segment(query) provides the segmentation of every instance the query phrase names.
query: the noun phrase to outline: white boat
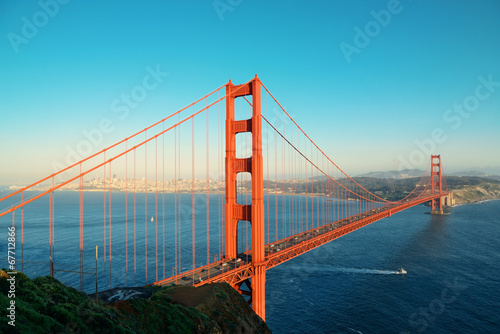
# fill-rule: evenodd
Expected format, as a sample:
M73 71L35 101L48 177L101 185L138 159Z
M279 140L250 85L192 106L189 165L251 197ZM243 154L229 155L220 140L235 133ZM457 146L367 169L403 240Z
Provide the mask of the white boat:
M151 222L154 222L154 218L152 216L151 218Z
M401 267L401 268L394 273L398 274L407 274L407 271L405 270Z

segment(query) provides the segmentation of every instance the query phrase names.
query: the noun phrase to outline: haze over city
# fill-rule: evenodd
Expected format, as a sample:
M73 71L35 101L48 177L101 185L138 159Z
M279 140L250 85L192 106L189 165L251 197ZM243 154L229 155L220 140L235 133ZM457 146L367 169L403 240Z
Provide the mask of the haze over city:
M442 1L391 1L269 2L261 1L151 2L45 1L25 3L5 1L0 4L1 58L0 73L2 129L0 135L1 148L0 184L27 184L53 173L55 165L65 165L69 154L98 129L103 135L92 143L92 150L96 152L176 111L231 79L234 84L247 82L256 74L325 153L350 175L373 171L412 168L425 169L431 152L442 154L446 172L474 170L500 174L500 131L500 74L499 3L495 1L470 2Z

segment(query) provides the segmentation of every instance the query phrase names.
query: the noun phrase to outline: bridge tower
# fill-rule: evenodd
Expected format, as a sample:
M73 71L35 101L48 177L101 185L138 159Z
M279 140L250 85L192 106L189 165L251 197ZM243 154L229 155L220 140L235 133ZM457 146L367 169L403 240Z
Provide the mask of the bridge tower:
M431 195L438 194L442 194L442 171L441 160L440 155L431 155ZM443 202L441 197L431 200L431 214L443 214L443 207L442 202Z
M257 75L249 83L240 85L233 85L231 81L226 85L226 146L225 169L225 259L233 259L237 258L238 244L238 231L237 227L239 221L249 221L251 225L251 244L253 272L250 282L246 281L251 291L251 301L253 310L265 321L265 285L266 277L264 221L262 135L261 102L261 83ZM237 174L241 172L249 172L251 176L251 186L252 192L250 205L237 204ZM236 133L250 132L252 136L252 156L247 158L236 158ZM235 120L235 112L234 107L236 98L252 95L252 118L244 120ZM235 288L241 291L239 285Z

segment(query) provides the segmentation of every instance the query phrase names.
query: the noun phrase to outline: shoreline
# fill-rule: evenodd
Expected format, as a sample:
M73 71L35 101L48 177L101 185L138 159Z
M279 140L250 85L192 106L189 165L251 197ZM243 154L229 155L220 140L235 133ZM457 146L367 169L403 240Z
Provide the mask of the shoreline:
M351 199L326 196L316 193L299 193L279 192L277 193L264 191L264 195L271 196L292 196L315 197L324 197L333 200L337 199L356 202L356 200ZM487 202L500 200L500 196L493 198L478 198L473 200L461 201L448 207L456 207L468 204L481 204ZM136 190L135 193L143 194L147 193L156 194L193 194L193 191L192 190L172 191L155 191L155 189L149 189L146 193L143 188L140 190ZM101 192L124 193L134 193L134 190L110 189L112 190L96 189L82 189L83 192ZM225 196L225 190L217 191L209 190L208 195L221 195ZM81 189L57 189L54 191L63 192L65 191L70 192L79 192ZM0 193L8 193L18 191L18 189L1 189ZM24 192L31 192L40 193L48 190L46 189L34 189L32 190L27 190ZM194 194L198 195L207 195L207 193L204 189L203 191L195 190ZM243 193L238 194L242 196L251 196L251 192ZM458 201L454 194L454 201ZM452 195L455 192L451 191Z
M480 200L469 202L465 202L454 205L453 207L458 206L470 204L481 204L487 202L496 201L500 201L500 198L493 198L495 199L490 199Z
M298 196L319 197L323 197L323 195L316 193L291 193L285 192L273 193L275 192L269 193L264 190L264 195L277 196ZM193 192L191 190L174 191L162 191L148 190L147 193L154 194L192 194ZM110 190L98 189L82 189L83 192L110 192ZM111 189L111 193L134 193L133 189L125 191L126 190ZM225 195L225 191L216 191L210 190L208 193L210 195ZM54 190L56 191L79 192L81 189L59 189ZM27 190L24 192L44 192L48 189L33 189L31 190ZM199 191L195 190L194 194L199 195L207 195L206 191ZM6 190L0 190L0 193L5 192L13 192L18 191L18 189L14 190L4 189ZM146 193L143 188L140 190L136 190L135 193L140 194ZM251 196L251 191L246 193L238 193L243 196L246 195ZM336 197L325 196L329 198L335 199ZM345 199L339 198L342 200L349 200ZM352 199L348 201L356 201Z
M468 202L463 202L456 204L450 207L456 207L471 204L481 204L487 202L496 201L500 201L500 198L496 198L492 199L486 199L482 200L482 199L477 200Z

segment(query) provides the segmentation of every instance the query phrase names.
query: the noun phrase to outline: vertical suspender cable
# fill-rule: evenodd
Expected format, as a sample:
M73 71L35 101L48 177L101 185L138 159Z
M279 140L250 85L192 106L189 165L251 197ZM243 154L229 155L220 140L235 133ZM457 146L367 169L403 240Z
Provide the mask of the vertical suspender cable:
M210 185L209 172L209 115L208 102L206 98L206 105L207 109L206 112L206 176L207 180L206 199L206 232L207 254L207 266L210 262L210 225L209 216L210 212L209 207L209 189Z
M109 237L109 286L111 289L112 285L112 264L111 266L112 260L111 247L112 242L111 235L111 184L112 180L111 165L111 160L109 163L109 178L110 182L109 187Z
M283 228L282 235L284 239L286 236L286 209L287 211L286 202L287 197L286 194L286 186L287 188L286 181L287 183L285 164L285 143L284 139L281 140L282 144L282 177L283 183L282 181L283 187L282 186L283 192L282 198L283 216ZM285 124L285 117L283 114L283 124ZM284 135L286 135L286 127L284 127Z
M307 160L304 160L305 174L305 202L306 206L305 210L306 210L305 230L305 231L308 230L308 215L309 217L308 210L308 189L309 185L308 174L308 164ZM304 145L305 155L307 158L307 144L306 137L304 137Z
M163 266L163 279L165 279L165 273L166 275L165 268L165 141L164 134L162 134L162 244ZM163 131L165 130L164 121L162 124L163 128L162 129Z
M192 117L192 181L191 179L192 187L192 253L193 271L195 268L195 206L194 201L195 197L194 193L195 171L194 173L195 161L195 154L194 133L194 117ZM194 271L193 273L193 283L194 281ZM194 109L194 105L193 108L193 114L195 113Z
M319 179L320 175L319 170L317 170L317 180L316 178L317 185L317 189L316 206L317 210L316 214L317 220L317 227L319 227L320 223L320 208L319 204L320 194L320 187L319 189L320 183ZM319 150L317 150L316 165L319 166Z
M277 198L278 188L278 177L277 150L277 133L278 132L274 131L275 155L274 153L275 159L275 237L277 241L278 239L278 202ZM274 116L275 122L277 122L277 109L275 104L275 118Z
M128 286L128 153L126 153L125 156L125 257L126 261L125 262L126 282L126 286ZM128 141L125 142L126 151L128 151Z
M147 283L148 279L148 248L147 244L148 242L148 238L147 209L147 196L148 188L147 167L147 143L144 144L145 152L145 170L144 183L145 205L145 280ZM147 131L145 131L145 138L147 141Z
M52 206L53 196L53 192L49 193L49 249L50 269L50 275L52 275L52 232L53 234L52 227ZM14 226L14 211L13 213L13 228Z
M49 258L52 259L52 197L53 193L49 193ZM14 225L14 220L13 222L13 227ZM13 213L14 215L14 212Z
M315 169L313 165L311 165L311 229L312 227L313 229L315 220L314 219L314 185L315 179L314 177L315 173ZM311 141L311 163L313 160L314 155L313 150L313 146Z
M177 199L177 181L178 177L177 172L177 128L181 126L177 126L174 130L174 266L175 270L179 270L178 261L178 243L177 245L178 238L177 233L178 235L177 224L177 212L178 208Z
M106 167L107 166L103 165L103 178L104 176L103 183L103 205L104 209L103 216L104 223L103 242L103 247L104 253L103 260L104 266L103 264L104 274L104 286L106 289L107 279L107 272L106 259L107 255L106 246L107 246L106 233L107 226L106 225L106 208L107 210L106 203ZM106 161L106 153L104 150L104 161Z
M55 194L56 193L52 192L53 197L52 202L52 260L54 263L55 259ZM52 178L52 188L54 188L55 184L55 180L53 176Z
M155 225L155 258L156 274L155 278L157 282L158 280L158 227L158 186L157 169L158 165L157 158L158 158L157 151L157 137L155 137L155 215L154 219Z
M178 225L178 269L180 272L182 267L181 262L182 258L181 237L181 214L180 210L181 206L181 197L180 190L179 188L178 199L178 207L177 211L178 217L177 221ZM178 143L178 155L179 157L177 161L178 165L178 175L180 179L181 167L181 135L180 126L179 128L179 135L177 145ZM179 115L179 122L180 120L180 113Z
M291 196L290 194L289 199L290 206L289 204L290 216L289 214L290 223L289 234L292 235L294 234L295 223L294 204L294 194L293 196L294 188L293 177L294 173L293 154L292 146L288 144L289 153L289 192L291 192ZM291 142L293 145L293 126L291 122L290 124L290 132ZM291 188L290 186L291 184L292 186Z
M322 226L325 222L325 204L326 194L325 183L326 177L323 176L322 185L322 220L321 224ZM322 169L325 170L324 165L324 157L322 154Z
M134 169L133 167L134 173L133 185L134 187L134 286L137 284L136 279L136 188L136 149L134 149L134 157L133 155L134 161Z
M83 176L81 176L79 182L80 180L80 194L79 198L80 220L79 242L80 249L80 289L82 292L84 288L83 275ZM82 168L80 163L80 176L82 173Z
M218 102L218 127L217 131L218 135L218 141L217 162L217 166L218 188L218 242L218 255L220 258L221 252L221 192L221 186L220 188L221 180L221 108L222 102ZM218 99L220 94L218 91Z
M25 206L21 207L21 271L24 272L24 207ZM24 200L24 190L21 194L21 201L23 204Z

